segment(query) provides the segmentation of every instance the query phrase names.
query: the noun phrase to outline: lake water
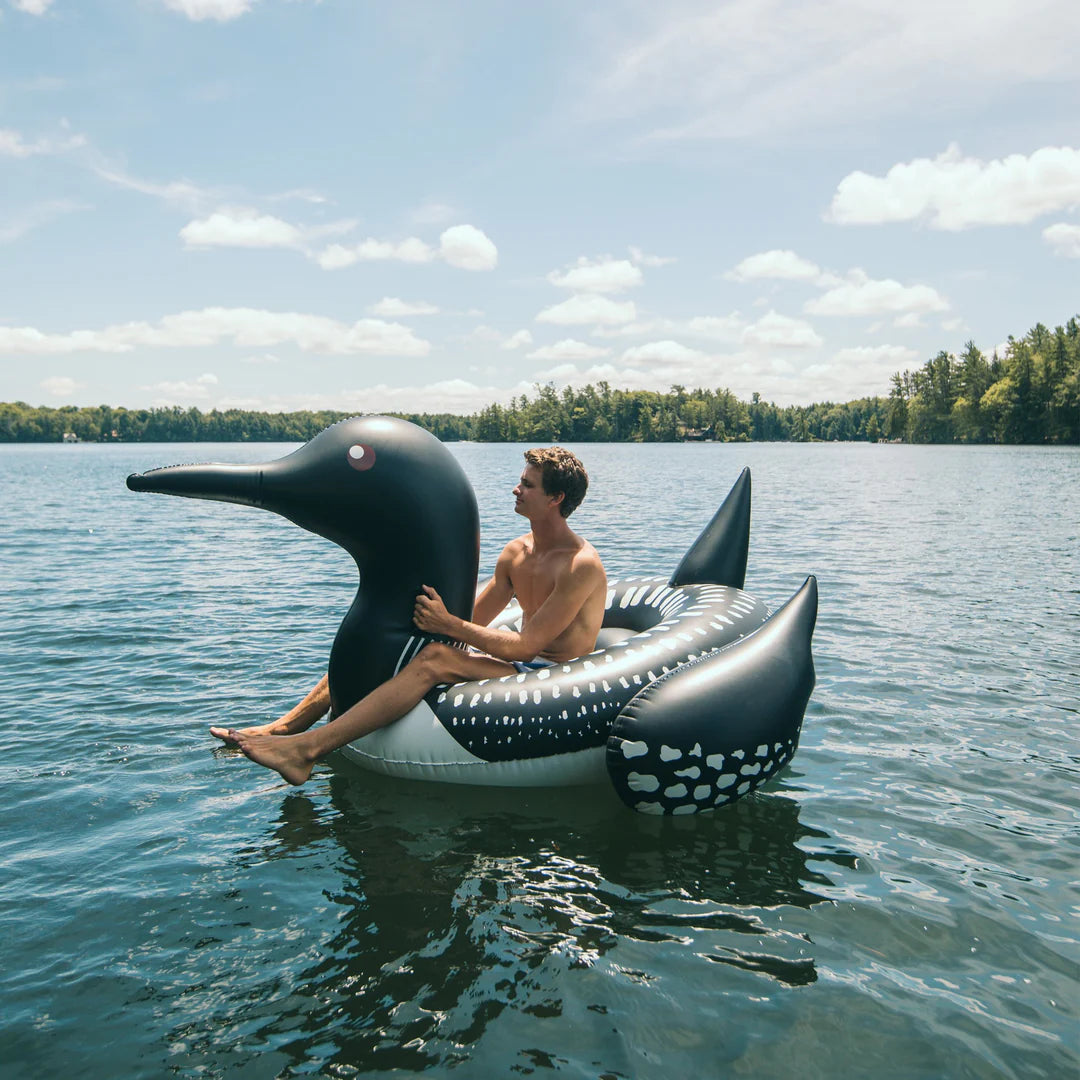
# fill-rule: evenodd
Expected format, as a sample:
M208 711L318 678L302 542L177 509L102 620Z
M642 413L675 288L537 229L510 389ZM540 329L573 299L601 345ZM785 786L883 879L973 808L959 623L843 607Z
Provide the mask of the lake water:
M317 680L356 577L345 553L273 515L243 507L126 492L127 473L189 460L268 461L292 446L162 445L0 446L0 702L5 747L0 765L0 1073L6 1078L379 1076L395 1070L467 1077L556 1072L569 1077L1062 1077L1078 1070L1078 840L1080 829L1080 449L845 445L584 445L594 488L573 523L600 548L612 576L670 572L746 464L753 470L754 516L746 589L776 608L813 572L822 590L815 650L818 679L794 762L768 789L710 815L665 820L631 814L607 788L513 792L387 780L333 758L295 790L207 737L209 723L255 723L280 714ZM477 488L484 530L482 570L519 526L509 494L521 465L520 446L452 445Z

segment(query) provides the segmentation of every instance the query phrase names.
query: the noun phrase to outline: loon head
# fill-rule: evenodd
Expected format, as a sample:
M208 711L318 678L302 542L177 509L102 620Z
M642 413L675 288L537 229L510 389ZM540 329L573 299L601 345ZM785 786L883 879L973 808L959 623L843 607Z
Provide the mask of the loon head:
M452 610L471 612L478 558L479 530L476 500L470 484L456 459L433 435L406 421L386 416L368 416L340 421L291 454L268 463L255 465L219 464L171 466L127 477L129 489L245 504L270 510L346 549L358 563L366 586L387 588L397 569L406 578L405 587L415 592L423 582L434 585Z

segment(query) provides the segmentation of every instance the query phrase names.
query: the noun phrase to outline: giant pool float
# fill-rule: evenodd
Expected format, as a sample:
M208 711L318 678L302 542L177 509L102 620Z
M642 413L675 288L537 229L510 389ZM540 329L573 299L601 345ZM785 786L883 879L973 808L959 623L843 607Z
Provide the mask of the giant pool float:
M750 476L744 469L724 502L669 578L652 576L611 581L597 650L577 660L524 674L437 687L405 717L346 746L342 753L364 767L396 777L500 786L574 785L609 779L622 801L637 811L654 814L687 814L722 806L760 787L788 762L797 747L803 715L815 681L811 644L817 609L816 581L812 576L775 615L743 589L749 542ZM284 458L261 465L217 464L171 466L127 477L129 489L246 504L271 510L345 548L359 567L359 590L335 637L328 664L332 714L337 716L408 663L432 637L419 633L411 620L420 584L433 585L452 614L470 619L479 560L479 522L474 493L457 460L437 439L413 424L392 417L370 416L340 421ZM513 626L522 613L512 604L493 625Z

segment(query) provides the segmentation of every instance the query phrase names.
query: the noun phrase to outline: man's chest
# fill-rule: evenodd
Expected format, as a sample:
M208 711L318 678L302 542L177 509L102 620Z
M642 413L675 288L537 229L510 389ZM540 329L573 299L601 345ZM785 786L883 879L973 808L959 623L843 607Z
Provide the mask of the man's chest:
M511 570L511 581L516 595L523 608L527 611L533 610L546 600L554 589L558 579L559 569L559 561L548 557L525 554L514 561Z

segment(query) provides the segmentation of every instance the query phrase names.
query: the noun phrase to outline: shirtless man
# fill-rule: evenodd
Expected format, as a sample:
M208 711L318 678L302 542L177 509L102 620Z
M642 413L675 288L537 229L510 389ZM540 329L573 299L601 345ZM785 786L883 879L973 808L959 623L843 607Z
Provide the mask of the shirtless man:
M435 685L499 677L576 658L593 650L601 624L606 601L606 576L596 549L570 529L566 520L585 495L589 479L578 458L563 448L526 450L526 466L514 491L516 512L529 519L530 531L507 544L499 557L493 577L475 600L472 622L450 615L437 592L426 584L415 600L413 623L424 633L446 636L471 647L468 652L439 642L426 645L408 666L329 723L309 731L330 705L326 677L298 706L272 724L242 730L210 728L212 735L237 744L249 759L274 770L294 786L307 781L315 762L326 754L406 715ZM488 625L516 595L524 614L520 632Z

